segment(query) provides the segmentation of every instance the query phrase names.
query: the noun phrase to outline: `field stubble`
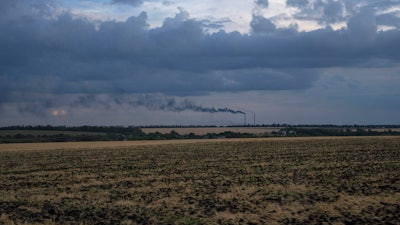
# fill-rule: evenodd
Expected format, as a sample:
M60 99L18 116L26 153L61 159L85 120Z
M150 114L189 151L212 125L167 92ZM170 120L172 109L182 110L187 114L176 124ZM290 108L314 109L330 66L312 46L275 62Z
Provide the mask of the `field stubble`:
M330 138L278 139L202 142L168 142L111 147L41 150L36 147L34 151L18 150L0 151L0 224L186 224L364 224L397 224L400 218L400 137L361 137L357 138Z

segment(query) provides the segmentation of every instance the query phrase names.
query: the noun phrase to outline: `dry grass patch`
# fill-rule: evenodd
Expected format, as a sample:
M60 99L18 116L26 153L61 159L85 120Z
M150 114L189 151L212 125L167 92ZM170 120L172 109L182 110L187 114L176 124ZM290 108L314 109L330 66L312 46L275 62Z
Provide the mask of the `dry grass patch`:
M172 132L170 131L174 131L182 135L186 135L192 133L196 134L197 135L205 135L209 133L217 133L215 134L226 132L244 133L257 134L263 134L268 133L277 132L282 128L276 127L178 127L174 128L142 128L143 133L154 133L158 132L163 134L167 134Z

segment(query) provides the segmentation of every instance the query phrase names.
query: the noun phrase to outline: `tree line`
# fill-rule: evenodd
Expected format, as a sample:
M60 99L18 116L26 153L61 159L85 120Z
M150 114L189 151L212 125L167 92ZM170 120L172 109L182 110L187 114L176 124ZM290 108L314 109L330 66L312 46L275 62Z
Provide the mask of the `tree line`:
M42 142L69 142L92 141L112 141L135 140L156 140L179 139L205 139L228 138L247 138L270 137L295 136L363 136L392 135L400 135L400 132L392 129L399 127L395 125L391 126L385 126L384 130L381 126L373 126L369 127L363 126L301 126L282 126L280 130L271 133L259 134L244 133L228 131L217 133L208 133L204 135L200 135L193 133L185 134L181 134L173 130L169 133L162 133L158 132L150 133L143 133L142 127L134 126L70 126L72 127L64 126L39 125L37 126L16 126L0 127L0 143L19 143ZM383 129L377 132L376 128Z

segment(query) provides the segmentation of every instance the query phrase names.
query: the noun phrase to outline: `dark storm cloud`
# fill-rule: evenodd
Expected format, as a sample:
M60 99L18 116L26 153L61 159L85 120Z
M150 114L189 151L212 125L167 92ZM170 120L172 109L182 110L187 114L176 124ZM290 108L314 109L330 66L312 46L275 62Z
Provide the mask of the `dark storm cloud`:
M141 0L112 0L111 3L112 4L124 4L128 5L135 6L135 7L140 5L144 2Z
M299 32L293 28L278 28L270 20L259 15L254 15L251 24L251 34L229 33L222 31L211 34L203 31L211 25L206 21L190 20L189 13L182 9L174 17L166 19L161 27L149 28L146 13L131 17L123 22L112 21L100 22L96 25L84 19L74 18L68 13L49 18L48 13L51 7L47 5L31 5L8 0L2 2L4 13L0 15L0 78L2 91L5 97L13 92L31 92L72 94L77 93L95 94L102 93L116 94L133 93L162 93L180 95L194 95L212 92L229 92L259 90L285 90L309 88L318 77L318 70L327 67L355 67L364 65L372 59L382 62L391 62L399 59L400 51L392 47L397 45L400 38L400 30L395 30L376 33L378 21L393 22L397 17L390 16L378 17L366 9L348 18L348 28L334 31L330 27L310 32ZM341 11L326 3L325 8L332 21L340 17ZM287 1L298 7L303 7L304 1Z
M215 29L219 29L217 30L223 29L224 25L227 23L233 22L228 18L223 18L219 19L211 17L212 18L202 20L200 21L203 27L206 28Z
M344 18L344 8L342 4L342 3L334 1L328 1L328 3L324 6L323 11L323 17L324 17L326 22L328 23L332 23L340 21Z
M288 6L302 8L306 7L309 3L309 0L286 0L286 5Z
M273 23L268 19L262 16L255 15L254 14L250 25L251 27L251 31L256 34L269 33L274 33L276 30L277 29L275 24Z
M398 29L400 28L400 17L393 14L384 14L377 16L376 21L376 22L381 25L392 26ZM399 13L400 15L400 12Z
M317 0L313 1L305 0L287 0L286 5L291 7L295 7L300 10L296 15L295 13L295 18L302 20L315 20L322 24L328 24L347 21L348 19L356 14L367 11L373 13L390 9L400 6L400 2L391 0L377 1L361 0ZM399 20L397 16L393 12L385 15L385 19L378 20L378 25L387 25L387 23L394 23L393 21Z
M345 19L345 6L343 2L339 1L331 0L325 1L319 0L315 1L301 0L287 0L286 3L289 6L299 8L300 12L295 15L295 18L299 19L312 20L317 20L319 23L326 24L342 21Z
M366 11L362 11L362 12L352 17L348 20L347 25L349 32L352 36L352 37L358 41L362 41L367 40L371 41L375 38L377 30L377 25L375 16L370 12Z
M257 7L264 8L268 8L269 4L268 0L255 0L255 3Z
M46 117L49 113L48 109L51 107L51 103L47 102L43 102L37 101L36 102L26 103L22 103L17 106L19 112L23 114L27 114L34 115L42 117Z

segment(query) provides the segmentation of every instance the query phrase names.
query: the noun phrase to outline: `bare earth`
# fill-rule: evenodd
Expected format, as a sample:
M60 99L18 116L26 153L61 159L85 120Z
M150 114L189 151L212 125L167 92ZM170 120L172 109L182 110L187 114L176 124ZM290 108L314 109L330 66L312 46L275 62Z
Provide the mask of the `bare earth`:
M160 141L17 144L0 144L0 224L397 224L400 219L400 137L322 137L318 138L284 138Z
M152 140L130 141L107 141L85 142L57 142L35 143L20 143L0 144L0 152L5 151L30 151L53 150L65 150L84 149L88 149L111 148L111 149L124 147L145 146L157 145L180 144L212 143L231 142L241 142L245 141L260 142L267 142L295 140L301 141L302 140L334 139L368 139L371 137L361 137L284 137L262 138L256 138L252 139L246 138L222 139L194 139L172 140ZM384 140L391 137L381 137L377 136L372 138L376 139L383 138Z

